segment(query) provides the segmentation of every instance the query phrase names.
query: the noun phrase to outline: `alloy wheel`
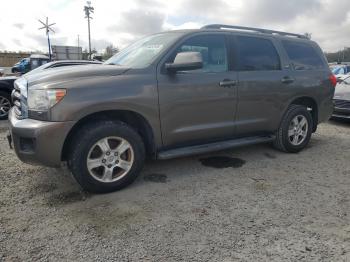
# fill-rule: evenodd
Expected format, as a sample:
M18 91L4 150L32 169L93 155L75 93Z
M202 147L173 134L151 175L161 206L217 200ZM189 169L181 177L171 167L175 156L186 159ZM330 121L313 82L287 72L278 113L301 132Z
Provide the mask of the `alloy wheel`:
M303 143L305 140L308 134L308 122L305 116L302 115L298 115L294 117L290 123L288 131L288 136L289 140L292 145L297 146Z
M134 152L132 147L130 143L126 140L120 137L107 137L100 140L92 146L88 154L87 161L87 168L91 176L95 179L101 182L108 183L114 182L121 179L126 176L132 167L134 160Z

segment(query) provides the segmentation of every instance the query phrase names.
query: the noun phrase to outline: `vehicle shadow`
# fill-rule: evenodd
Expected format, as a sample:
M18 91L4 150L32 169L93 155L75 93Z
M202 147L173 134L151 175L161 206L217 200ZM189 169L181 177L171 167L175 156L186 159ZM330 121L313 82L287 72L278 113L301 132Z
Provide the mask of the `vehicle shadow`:
M330 123L330 124L342 127L350 127L350 119L337 119L333 118L329 120L328 123Z

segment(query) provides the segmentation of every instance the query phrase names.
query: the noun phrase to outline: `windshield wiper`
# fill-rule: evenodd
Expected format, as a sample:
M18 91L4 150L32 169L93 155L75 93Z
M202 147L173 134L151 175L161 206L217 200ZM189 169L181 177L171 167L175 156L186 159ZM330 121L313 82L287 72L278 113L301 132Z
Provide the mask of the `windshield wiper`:
M106 65L115 65L120 66L122 65L115 63L111 62Z

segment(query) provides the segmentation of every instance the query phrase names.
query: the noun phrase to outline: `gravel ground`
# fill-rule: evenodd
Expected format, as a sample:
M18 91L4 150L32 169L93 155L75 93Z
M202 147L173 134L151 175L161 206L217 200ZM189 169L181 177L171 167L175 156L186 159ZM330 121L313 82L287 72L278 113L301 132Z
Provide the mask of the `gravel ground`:
M350 123L329 122L320 126L307 149L298 154L285 154L274 150L268 145L259 145L200 156L164 161L150 161L136 182L128 188L118 192L104 195L90 195L81 191L66 169L52 169L21 164L8 148L4 129L0 129L0 261L146 261L350 261L350 163L349 159L350 145Z

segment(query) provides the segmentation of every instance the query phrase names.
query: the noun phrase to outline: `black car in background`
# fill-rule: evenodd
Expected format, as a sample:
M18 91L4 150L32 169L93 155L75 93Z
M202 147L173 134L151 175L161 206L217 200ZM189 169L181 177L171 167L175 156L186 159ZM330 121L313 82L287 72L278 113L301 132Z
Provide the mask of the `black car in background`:
M8 113L12 105L11 97L11 93L14 87L13 84L16 79L18 79L18 76L9 76L7 77L0 77L0 120L7 119ZM86 65L91 64L99 64L103 63L99 61L75 60L62 60L60 61L55 61L46 63L24 75L26 75L38 73L42 71L59 67L68 66Z
M332 116L333 118L350 119L350 75L338 79L338 83L335 89L334 102L334 111Z
M12 105L10 97L12 91L14 87L13 85L14 81L19 77L16 76L10 76L6 77L0 77L0 120L2 120L7 119L8 113Z

